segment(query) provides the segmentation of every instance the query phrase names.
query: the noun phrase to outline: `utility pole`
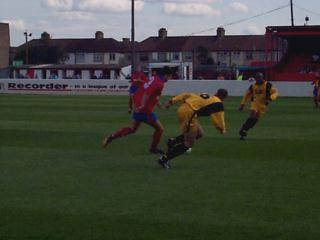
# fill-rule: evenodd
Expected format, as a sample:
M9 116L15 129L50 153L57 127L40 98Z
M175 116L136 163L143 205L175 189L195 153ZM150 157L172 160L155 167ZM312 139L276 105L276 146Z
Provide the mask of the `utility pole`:
M24 32L25 38L25 64L28 65L29 63L29 48L28 37L31 37L32 35L32 33L28 33L27 31Z
M131 18L131 50L132 50L131 55L131 76L135 69L135 57L136 53L135 44L135 4L134 0L132 0L132 6L131 11L132 9Z
M291 14L291 25L293 28L294 24L294 19L293 4L293 0L290 0Z

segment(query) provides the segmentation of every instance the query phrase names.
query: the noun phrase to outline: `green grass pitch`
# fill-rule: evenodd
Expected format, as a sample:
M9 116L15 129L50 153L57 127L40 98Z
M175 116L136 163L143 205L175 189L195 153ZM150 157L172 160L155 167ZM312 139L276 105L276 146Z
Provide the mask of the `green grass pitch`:
M151 128L144 125L136 135L113 142L105 151L99 147L103 135L129 123L130 118L127 112L127 99L123 97L106 97L0 95L0 240L105 240L122 239L126 240L189 239L202 240L207 239L264 240L287 239L320 239L320 110L313 107L312 99L283 98L270 105L267 114L250 134L246 142L238 141L237 131L248 116L248 112L238 113L239 98L230 98L225 102L228 133L221 137L206 118L201 120L206 135L193 149L192 153L176 159L171 170L163 170L156 163L158 157L147 154L152 132ZM160 109L157 113L165 128L165 135L162 140L162 147L167 137L176 136L179 132L174 108L168 111Z

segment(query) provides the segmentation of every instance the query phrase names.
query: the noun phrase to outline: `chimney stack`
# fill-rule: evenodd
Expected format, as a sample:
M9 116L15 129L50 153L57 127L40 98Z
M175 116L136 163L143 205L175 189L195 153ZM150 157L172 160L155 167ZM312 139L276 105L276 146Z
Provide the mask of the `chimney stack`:
M219 38L223 38L225 35L225 29L222 27L218 27L217 30L217 37Z
M95 34L95 39L98 40L104 39L104 33L101 31L97 31Z
M130 44L130 38L124 38L122 39L123 43L124 43L128 45Z
M47 32L43 32L41 35L41 40L47 41L51 39L51 37L49 33Z
M165 28L161 28L159 31L159 35L157 36L161 39L163 39L167 38L168 34L167 29Z

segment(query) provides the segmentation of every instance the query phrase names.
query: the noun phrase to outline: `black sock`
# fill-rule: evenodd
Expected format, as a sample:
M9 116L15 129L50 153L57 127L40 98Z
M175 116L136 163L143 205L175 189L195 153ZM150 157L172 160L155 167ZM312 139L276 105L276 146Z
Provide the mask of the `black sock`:
M173 140L174 145L175 144L179 144L184 142L184 135L183 134L178 136Z
M258 121L258 119L256 118L251 117L249 118L248 118L246 122L244 124L241 129L241 131L247 131L255 126Z
M175 145L180 144L184 142L184 135L182 135L184 134L180 135L175 138L170 138L168 141L168 149L173 148Z
M189 148L184 145L186 144L182 143L179 143L181 144L177 144L171 149L169 151L166 155L166 160L168 161L176 157L185 153Z

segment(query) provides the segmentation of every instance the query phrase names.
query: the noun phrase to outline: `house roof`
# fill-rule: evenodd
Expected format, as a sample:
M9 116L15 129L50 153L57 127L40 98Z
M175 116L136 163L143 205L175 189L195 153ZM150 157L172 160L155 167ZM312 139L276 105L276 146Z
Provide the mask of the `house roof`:
M139 43L136 43L136 50L139 52L191 52L201 46L206 48L210 51L264 51L265 47L265 35L228 35L223 37L211 36L170 36L163 39L154 36L146 39ZM115 52L124 53L132 51L130 42L121 42L111 38L98 39L92 38L90 39L50 39L46 40L42 39L34 39L29 42L29 47L40 46L47 44L50 46L59 46L63 48L68 52ZM17 48L19 49L24 48L25 43Z
M143 41L139 44L138 51L143 52L164 52L187 51L192 51L201 46L206 48L211 51L264 51L265 47L265 35L230 35L218 38L217 36L196 36L168 37L164 38L166 39L161 39L157 37L150 37Z
M120 69L122 68L118 65L114 64L44 64L40 65L24 65L17 67L14 68L17 69L57 69L66 70L79 69L83 70L102 69Z
M217 40L217 36L190 36L184 47L184 49L188 51L192 51L200 46L205 47L209 50L212 51L213 51L213 47L215 43Z
M265 49L265 36L263 35L229 35L231 36L227 36L220 38L218 38L214 44L213 49L215 51L264 51Z
M47 40L39 39L34 39L29 42L29 47L42 46L46 44L50 46L58 46L64 48L68 52L125 52L130 51L130 43L120 42L112 38L95 39L93 38L91 39L51 39ZM18 47L20 48L24 48L25 44Z
M181 51L186 43L188 39L187 37L166 37L165 39L161 39L158 37L150 37L138 44L138 51L143 52L158 52L177 51Z

